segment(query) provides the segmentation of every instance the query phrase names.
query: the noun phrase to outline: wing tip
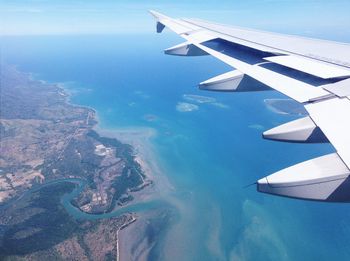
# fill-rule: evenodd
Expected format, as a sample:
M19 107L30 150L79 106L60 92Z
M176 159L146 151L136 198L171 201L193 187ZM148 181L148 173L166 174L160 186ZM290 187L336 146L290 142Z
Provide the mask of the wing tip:
M159 21L161 19L162 19L169 18L163 14L158 12L154 10L151 10L151 9L147 11L155 18Z
M159 13L155 11L150 9L150 10L147 11L154 17L157 18L157 15Z

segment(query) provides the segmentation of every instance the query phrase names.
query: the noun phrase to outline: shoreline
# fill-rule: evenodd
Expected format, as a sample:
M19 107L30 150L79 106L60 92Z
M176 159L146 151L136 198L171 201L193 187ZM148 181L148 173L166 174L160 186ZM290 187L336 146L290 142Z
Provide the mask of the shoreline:
M145 175L149 178L155 178L154 172L159 174L155 176L161 176L161 170L157 163L154 163L155 154L153 145L150 140L158 135L155 129L149 127L135 126L130 126L114 128L106 128L101 126L101 118L97 109L87 105L82 105L72 101L72 97L78 94L74 94L74 87L68 89L65 82L51 82L37 78L34 73L20 71L17 65L12 65L16 70L28 76L31 80L40 82L44 84L55 86L60 94L63 94L67 104L77 108L87 109L93 112L91 119L95 121L91 129L93 130L102 137L114 138L122 142L122 143L131 145L135 152L135 158L145 172ZM168 180L166 180L167 186L173 189Z
M95 178L103 178L103 182L110 182L100 190L93 189L88 193L103 192L110 193L110 188L114 189L113 194L108 194L114 204L107 212L99 213L94 213L97 208L90 211L85 211L81 208L81 204L73 205L71 198L70 203L77 211L81 212L84 220L84 214L95 215L97 220L100 214L107 214L100 217L109 219L108 213L117 212L125 207L129 214L133 215L133 220L122 225L117 232L118 258L120 253L125 253L127 250L120 246L120 241L124 242L123 237L118 231L129 231L131 223L138 223L140 217L140 225L146 217L157 218L154 209L163 209L163 202L159 205L158 201L162 201L174 190L165 174L161 162L156 155L155 143L151 141L157 137L157 130L149 127L135 126L128 126L108 129L102 126L98 110L89 106L79 104L73 101L73 95L79 95L70 92L63 83L52 83L38 79L35 74L20 71L17 66L12 66L16 77L21 77L32 84L42 87L39 97L51 92L51 99L44 105L35 103L31 106L46 106L52 110L56 110L55 102L61 106L66 106L66 110L57 116L44 116L40 114L33 114L29 116L40 121L48 119L71 120L66 122L62 122L61 126L70 126L71 122L75 123L66 136L48 136L60 140L64 146L48 150L37 150L44 154L43 159L55 165L58 160L62 160L63 165L69 168L73 162L65 161L70 154L66 153L68 145L78 149L73 145L79 137L85 142L89 141L89 132L95 132L98 138L90 138L95 146L102 144L116 151L122 151L112 157L125 161L128 165L126 170L131 172L132 177L138 177L138 181L130 183L125 182L125 175L119 177L119 170L115 171L111 178L103 176L101 167L110 166L108 162L96 164L98 171L92 177L82 172L65 172L60 169L58 173L44 172L44 168L40 169L45 176L41 184L32 183L26 191L20 193L3 206L11 205L22 198L31 188L37 190L60 181L73 182L78 179L87 182L95 182ZM120 196L115 191L114 182L119 179L123 184L122 193L132 196L131 201L117 203ZM127 236L135 242L147 236L147 231ZM81 191L75 196L77 200L80 194L84 200L89 197ZM85 152L95 158L94 150L89 149ZM20 97L25 92L20 92L19 97L27 100L26 96ZM11 116L5 116L4 119L12 119ZM67 115L74 115L74 117L67 118ZM73 150L80 155L80 150ZM54 135L54 132L48 132L49 135ZM10 164L18 164L17 158L16 161ZM51 154L57 150L57 154ZM73 164L80 165L74 161ZM107 159L106 155L103 159Z
M162 175L160 169L154 161L155 157L155 152L150 140L157 136L157 130L147 127L130 126L110 129L101 126L101 121L98 110L90 106L76 103L72 100L73 96L77 95L74 90L74 86L70 88L67 87L65 82L50 82L42 79L38 79L39 75L36 77L34 73L21 71L18 66L14 65L15 70L25 74L30 80L39 82L45 85L53 85L57 90L58 94L62 95L68 105L78 108L86 109L92 111L92 114L88 120L92 120L94 121L92 125L91 130L95 131L101 138L106 137L115 139L132 147L135 153L135 160L140 166L146 177L146 180L143 179L143 184L139 185L140 189L131 193L134 197L134 199L121 206L116 205L116 207L108 212L113 212L119 208L134 204L148 199L152 199L152 195L155 191L153 190L160 185L158 181ZM162 185L166 185L167 187L171 187L169 182L163 177ZM99 213L92 213L86 212L80 208L76 207L81 211L88 214L101 214ZM54 181L56 180L50 180L47 182ZM80 177L72 177L76 179ZM45 182L41 185L45 185Z
M133 192L134 200L126 204L127 205L140 202L146 200L151 200L155 197L157 197L166 191L173 191L174 189L167 177L163 173L163 168L155 155L156 154L154 146L151 140L157 136L157 133L155 129L144 127L125 127L109 129L101 127L98 123L93 129L102 136L116 139L124 143L131 145L135 151L135 159L140 165L145 174L152 182L152 184L138 191Z
M120 249L119 242L120 241L119 236L119 232L122 230L127 228L128 226L137 221L137 218L134 216L132 216L132 219L127 223L126 223L117 229L116 236L116 242L117 254L116 261L119 261L120 259L120 251L121 253Z
M135 153L135 160L141 167L147 179L141 186L140 184L141 189L133 192L134 199L121 207L123 207L144 201L150 199L150 200L165 191L173 191L174 187L163 173L163 168L157 159L154 146L151 140L157 137L157 130L150 127L128 126L113 128L108 128L102 127L102 121L100 116L98 110L88 105L82 105L73 101L75 95L79 95L79 90L75 91L74 85L75 81L69 81L70 86L69 88L65 82L52 82L41 79L39 73L27 72L22 71L17 65L8 65L20 73L22 73L32 81L37 81L42 84L55 87L58 94L64 97L65 103L76 108L86 109L93 113L90 114L89 121L93 120L92 127L89 129L96 132L101 137L112 138L117 140L132 147ZM112 212L119 208L117 206L109 212ZM78 208L80 211L85 212L82 209ZM54 181L56 180L48 180L48 182ZM75 176L72 178L80 178ZM87 214L94 214L90 213L86 212Z
M126 126L114 128L110 128L102 127L102 121L98 110L88 105L82 105L73 101L72 100L75 95L79 95L79 90L75 90L74 85L75 81L69 81L72 87L67 87L67 82L50 82L46 80L40 79L30 72L23 72L15 65L15 69L22 73L26 74L31 80L40 82L44 84L55 86L60 94L63 94L67 104L77 108L87 109L93 111L92 119L94 122L91 129L102 137L113 138L125 144L131 145L135 153L135 159L140 165L146 176L152 182L151 186L144 182L145 187L140 190L133 192L133 195L138 194L142 195L136 195L135 199L123 206L131 205L133 201L141 201L146 199L142 193L145 190L151 190L149 194L156 192L149 187L166 187L168 191L174 190L174 187L170 183L166 176L162 174L162 168L156 158L154 145L151 140L157 137L158 134L156 129L150 127L136 126Z

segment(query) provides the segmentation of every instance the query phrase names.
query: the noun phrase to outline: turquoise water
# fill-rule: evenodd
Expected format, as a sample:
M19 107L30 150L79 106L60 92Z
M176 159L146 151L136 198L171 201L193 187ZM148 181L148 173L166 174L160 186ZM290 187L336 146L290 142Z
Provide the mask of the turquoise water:
M228 93L214 93L199 91L196 86L199 82L230 69L211 57L183 58L163 55L162 50L181 41L175 35L150 35L43 37L23 37L3 38L3 61L17 65L21 70L34 73L36 78L64 84L71 91L73 102L93 107L98 111L101 127L109 129L133 127L145 127L154 129L157 134L152 140L156 155L155 160L174 188L160 197L153 207L171 206L176 209L177 217L169 226L162 243L161 256L169 260L327 260L331 259L346 260L350 259L350 227L348 223L350 213L348 204L329 204L288 199L257 193L254 187L243 188L260 178L290 165L331 152L331 145L309 145L281 143L263 140L261 136L262 131L291 120L296 117L277 114L267 109L263 101L267 98L279 98L284 97L274 92L232 94ZM199 103L185 95L198 95L216 98L215 102ZM179 103L195 104L189 112L179 111ZM132 211L145 211L145 205L137 205Z

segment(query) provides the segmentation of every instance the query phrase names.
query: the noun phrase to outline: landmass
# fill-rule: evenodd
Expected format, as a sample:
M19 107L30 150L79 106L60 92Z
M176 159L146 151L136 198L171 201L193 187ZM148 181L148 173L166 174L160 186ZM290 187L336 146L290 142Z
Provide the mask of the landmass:
M177 111L182 112L188 112L195 111L199 109L199 106L194 104L182 102L178 102L178 104L176 106Z
M95 111L90 108L71 104L65 91L58 85L35 80L28 74L18 71L15 67L2 65L0 75L1 90L0 141L0 260L19 260L115 260L119 258L118 241L118 231L135 222L137 215L133 213L128 213L108 219L94 220L78 220L69 215L60 202L61 196L74 190L77 185L73 180L78 179L85 181L85 186L80 194L71 203L85 213L96 214L107 213L131 202L136 192L152 185L152 181L146 173L139 156L131 145L123 143L117 139L101 136L94 128L97 123Z
M183 97L185 100L193 102L202 103L212 103L216 102L216 99L212 97L196 95L188 94L184 94Z
M229 106L220 102L218 102L216 98L207 96L196 95L190 94L184 94L183 97L184 100L188 102L179 102L177 106L177 109L180 111L189 111L199 109L199 106L197 105L207 104L215 106L219 108L225 109L229 108ZM194 107L190 105L193 105L197 107L192 108ZM195 104L190 104L192 103L197 103ZM189 102L191 103L186 103Z
M70 216L60 203L60 199L62 195L73 190L75 186L73 183L60 183L49 186L43 187L32 193L26 197L21 198L14 204L9 205L6 209L2 209L0 217L1 226L0 233L0 260L116 260L119 254L118 243L118 235L120 230L136 221L136 215L131 213L108 219L93 221L85 221L77 220Z

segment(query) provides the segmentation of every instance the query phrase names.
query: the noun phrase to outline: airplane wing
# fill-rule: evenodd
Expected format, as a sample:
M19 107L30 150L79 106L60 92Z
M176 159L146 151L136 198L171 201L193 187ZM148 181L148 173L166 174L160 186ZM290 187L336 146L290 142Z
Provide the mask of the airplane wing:
M257 189L261 192L289 197L330 202L350 202L350 66L350 48L349 44L260 31L223 25L196 19L174 19L154 11L149 11L157 20L157 32L160 33L166 27L184 38L185 42L165 50L165 54L184 56L192 56L211 55L232 67L232 71L228 72L205 81L199 84L200 89L212 91L227 91L234 92L261 91L269 89L273 89L293 99L303 105L307 112L308 116L276 127L263 133L263 138L279 141L308 143L329 142L334 146L336 152L300 163L272 174L257 181ZM261 83L261 85L246 84L246 79L252 78Z

